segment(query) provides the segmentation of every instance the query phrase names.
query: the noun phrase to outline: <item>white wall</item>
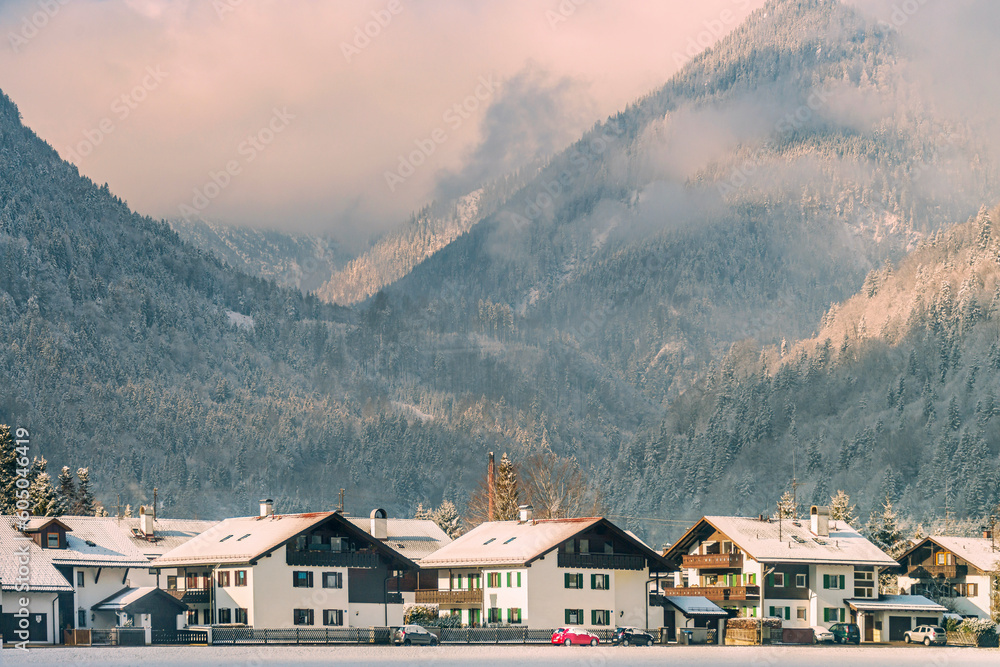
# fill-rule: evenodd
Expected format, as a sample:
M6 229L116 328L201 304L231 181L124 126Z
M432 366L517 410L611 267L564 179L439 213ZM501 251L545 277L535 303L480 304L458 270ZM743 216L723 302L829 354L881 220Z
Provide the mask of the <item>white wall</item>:
M383 604L375 603L351 603L348 610L348 614L345 614L345 626L356 627L384 627L386 623L386 613L388 617L388 626L398 626L403 625L403 604L390 604L387 609ZM317 610L317 626L322 625L321 611Z
M483 624L489 623L489 608L500 608L501 614L501 623L507 623L508 609L513 608L521 609L521 625L527 625L528 603L528 584L530 568L492 568L483 570ZM491 574L500 574L500 587L489 587L489 578ZM511 586L507 587L507 573L511 573ZM521 586L517 586L517 576L520 572Z
M339 609L345 612L345 626L355 626L353 614L349 614L348 596L349 582L346 568L290 566L286 564L285 546L281 546L270 557L262 558L248 573L248 586L252 591L253 604L249 608L249 624L259 628L289 628L296 627L293 622L293 609L310 608L314 610L314 627L323 627L323 609ZM343 578L343 589L322 589L322 572L341 571ZM313 588L293 588L293 571L313 571ZM234 588L225 590L228 597L234 601L245 598Z
M814 565L809 568L811 590L810 619L809 625L828 627L839 621L839 614L836 621L832 620L824 622L824 608L831 608L844 609L845 623L850 621L850 611L844 603L845 599L854 598L854 565ZM823 589L824 575L837 576L843 575L845 579L845 589ZM875 586L877 590L877 572Z
M126 587L156 586L156 575L148 573L148 568L86 567L73 567L71 584L75 588L72 625L84 629L115 627L117 618L113 615L95 613L91 611L92 606L117 593ZM86 611L86 624L80 627L77 622L80 606ZM79 571L84 574L84 586L80 588L77 584ZM99 580L95 580L100 570Z

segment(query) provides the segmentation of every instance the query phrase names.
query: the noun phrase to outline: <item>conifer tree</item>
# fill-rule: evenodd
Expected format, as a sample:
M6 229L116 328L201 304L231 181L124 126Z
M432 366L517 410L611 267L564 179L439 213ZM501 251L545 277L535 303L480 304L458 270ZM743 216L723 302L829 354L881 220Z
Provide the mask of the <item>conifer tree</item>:
M796 501L791 492L786 491L781 497L778 504L778 511L775 518L786 519L794 519L798 517L798 506Z
M509 521L518 519L519 495L519 489L515 466L506 453L503 454L499 466L495 490L495 520L500 521Z
M76 514L75 508L78 502L78 494L74 478L68 466L63 466L58 477L58 501L61 510L60 514Z
M445 500L433 513L429 513L429 516L450 538L455 539L463 533L461 522L461 518L455 505L450 500Z
M60 508L56 491L52 483L51 477L45 469L46 464L45 459L41 459L38 466L39 470L33 479L29 488L29 496L32 506L31 512L33 516L59 516Z
M432 518L432 511L425 509L422 503L419 503L415 511L414 515L414 519L421 520L427 520Z
M9 426L0 423L0 514L13 514L16 510L16 500L17 462L18 456L13 435Z
M842 521L853 527L857 527L858 520L855 514L856 505L852 505L850 501L850 497L844 490L838 490L837 494L830 498L830 516L831 520Z

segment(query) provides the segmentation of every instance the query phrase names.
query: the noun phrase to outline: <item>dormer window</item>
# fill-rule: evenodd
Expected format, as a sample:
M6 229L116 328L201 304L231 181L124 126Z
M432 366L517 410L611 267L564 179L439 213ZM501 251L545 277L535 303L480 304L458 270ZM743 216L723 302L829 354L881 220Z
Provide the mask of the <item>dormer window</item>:
M51 548L56 549L60 548L60 536L58 532L50 532L46 534L46 544L47 548Z

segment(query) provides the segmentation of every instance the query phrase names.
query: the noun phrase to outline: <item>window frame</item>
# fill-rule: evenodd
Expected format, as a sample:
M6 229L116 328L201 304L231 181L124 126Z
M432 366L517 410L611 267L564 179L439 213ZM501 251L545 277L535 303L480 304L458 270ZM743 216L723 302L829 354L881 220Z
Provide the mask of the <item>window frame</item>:
M795 588L808 588L808 579L807 574L801 573L796 573L795 578Z
M46 533L46 548L55 549L59 549L61 544L60 535L58 531L54 531ZM53 544L53 538L55 538L55 544Z
M336 571L326 571L322 573L322 588L327 589L343 589L343 573ZM332 583L328 584L332 579Z
M234 570L234 587L243 587L247 586L247 570Z
M345 612L341 609L323 609L323 625L329 627L342 627L344 624L344 618Z
M314 610L310 608L295 608L293 611L293 626L307 625L310 626L314 625ZM302 619L300 623L300 614Z
M773 572L772 575L772 587L779 588L785 588L785 572Z
M230 586L230 571L221 570L217 572L217 583L220 588L225 588Z
M231 608L225 607L219 607L218 610L218 614L219 624L232 624L232 612Z
M248 625L248 609L244 608L236 607L234 614L234 623L239 624Z

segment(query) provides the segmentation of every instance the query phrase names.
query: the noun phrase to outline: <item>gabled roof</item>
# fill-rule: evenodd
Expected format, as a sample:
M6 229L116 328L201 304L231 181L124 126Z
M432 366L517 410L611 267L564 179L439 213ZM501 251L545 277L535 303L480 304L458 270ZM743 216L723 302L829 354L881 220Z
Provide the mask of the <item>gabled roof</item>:
M153 526L157 541L152 542L133 534L132 528L138 527L138 519L109 517L63 516L59 520L71 530L66 536L68 546L64 549L44 549L54 564L65 565L103 567L137 567L148 568L150 560L172 546L176 547L211 527L216 522L169 519L158 519Z
M611 533L630 544L650 562L651 569L667 570L674 569L661 556L637 539L603 518L571 518L528 521L523 523L517 521L485 522L429 556L421 560L421 568L500 566L526 565L543 556L571 538L598 526L604 527Z
M31 517L24 525L25 532L39 532L50 525L54 524L61 527L63 530L70 531L72 529L56 517Z
M302 534L325 523L334 523L345 533L372 546L386 556L395 560L401 569L417 569L416 564L389 546L372 537L338 513L332 512L315 512L309 513L231 518L222 521L203 533L154 560L152 567L173 567L191 565L222 563L246 563L253 564L260 558Z
M20 584L27 583L30 592L71 592L73 588L63 575L56 569L47 555L48 550L42 548L15 528L15 518L11 516L0 516L0 590L11 591ZM19 556L26 547L29 560L29 571L26 582L19 581Z
M883 567L896 567L898 563L843 521L830 521L830 535L821 537L812 534L808 520L794 521L762 521L757 518L717 516L705 516L684 534L664 555L678 565L693 546L716 531L723 534L745 553L758 562L775 563L810 563L871 565Z
M383 542L411 560L418 562L453 541L433 520L386 518L387 537ZM345 517L354 525L367 533L371 534L371 519L366 517Z
M177 608L179 612L187 609L187 605L165 591L154 587L141 587L135 588L127 587L93 605L91 609L98 611L128 611L132 605L150 597L157 597Z
M927 543L930 542L966 561L983 572L988 572L1000 569L1000 552L993 549L993 541L985 538L942 536L928 536L915 544L900 556L899 561L901 565L909 555ZM1000 547L1000 539L996 543Z

